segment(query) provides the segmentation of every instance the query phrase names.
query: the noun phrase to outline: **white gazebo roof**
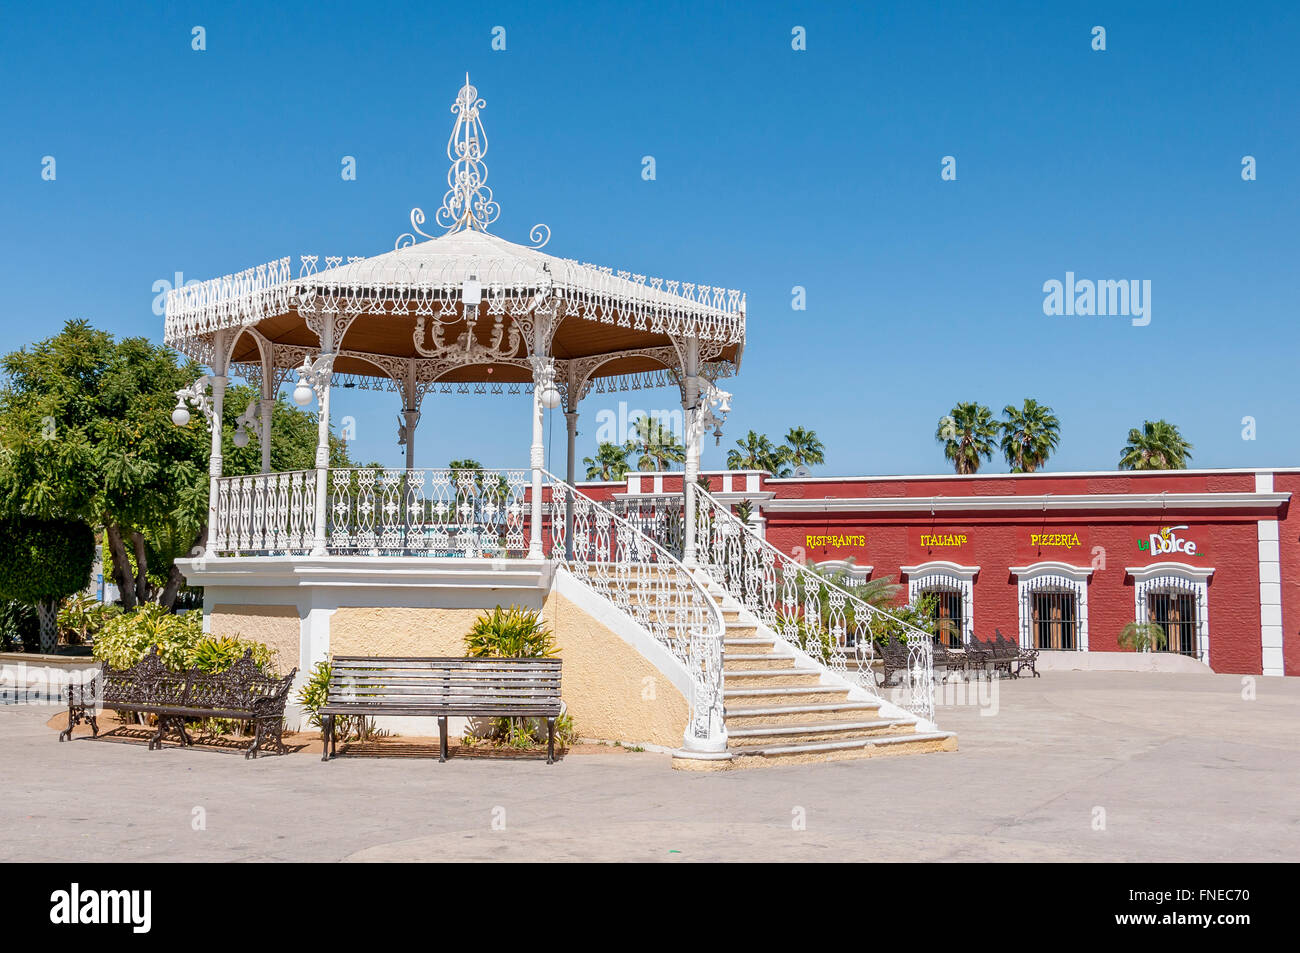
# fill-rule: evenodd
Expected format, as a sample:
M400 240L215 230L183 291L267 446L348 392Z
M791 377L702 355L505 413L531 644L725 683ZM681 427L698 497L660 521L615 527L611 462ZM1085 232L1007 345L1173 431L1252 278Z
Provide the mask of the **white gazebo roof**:
M559 380L584 389L594 378L632 379L649 374L682 371L689 345L696 372L711 379L736 373L745 339L745 295L707 283L670 281L551 255L539 250L551 240L548 226L533 226L530 245L513 243L486 231L499 214L483 160L488 143L478 114L484 103L467 80L451 110L457 118L448 144L448 189L433 220L446 231L437 236L425 233L426 214L418 207L410 213L412 231L399 236L392 251L366 258L301 256L296 275L289 256L231 275L173 289L166 300L164 341L209 365L215 360L265 376L298 366L317 346L334 355L333 368L345 376L386 378L422 387L491 383L522 385L534 379L530 360L541 355L555 361ZM535 316L545 312L544 333L537 338Z

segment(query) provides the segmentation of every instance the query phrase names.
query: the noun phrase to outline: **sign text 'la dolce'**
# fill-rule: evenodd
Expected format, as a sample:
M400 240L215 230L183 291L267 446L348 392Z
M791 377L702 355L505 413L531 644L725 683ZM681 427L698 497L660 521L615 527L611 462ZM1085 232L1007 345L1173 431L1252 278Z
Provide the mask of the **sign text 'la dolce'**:
M1187 556L1204 555L1194 540L1183 538L1177 535L1177 531L1189 529L1187 525L1163 527L1158 533L1150 534L1147 540L1139 539L1137 543L1139 551L1150 551L1151 555L1182 554Z

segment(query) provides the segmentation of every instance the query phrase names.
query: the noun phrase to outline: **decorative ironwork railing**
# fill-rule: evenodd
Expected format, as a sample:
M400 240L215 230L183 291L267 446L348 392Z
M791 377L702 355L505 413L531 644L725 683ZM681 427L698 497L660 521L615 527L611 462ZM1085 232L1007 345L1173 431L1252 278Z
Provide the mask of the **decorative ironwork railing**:
M776 549L701 487L691 485L688 491L696 494L696 559L721 586L773 631L837 673L878 695L872 667L877 655L877 642L887 639L907 644L907 667L901 674L902 707L932 722L934 718L933 636L868 603Z
M699 742L721 746L724 736L722 653L725 625L718 605L681 561L643 529L635 512L627 519L548 473L550 532L546 554L642 626L686 667L693 685L690 734Z
M479 557L523 556L528 549L530 471L526 469L459 469L347 468L330 470L327 545L328 552Z
M677 558L681 558L684 546L685 514L684 496L680 493L629 495L615 498L609 506L615 514L630 522Z
M528 504L530 470L363 468L331 468L326 482L326 551L331 554L412 555L486 557L525 555L529 541ZM213 551L241 555L298 554L310 552L314 545L317 493L317 470L219 478Z
M217 482L216 517L210 530L212 537L211 547L215 552L296 554L309 552L313 544L317 480L315 469L220 478Z
M656 540L661 535L680 541L683 519L682 498L660 500L658 514L649 503L623 507L621 516L543 470L541 539L543 556L552 559L646 630L685 667L692 684L690 735L704 747L724 747L722 650L725 628L720 609L674 551ZM327 474L325 551L330 554L519 557L527 555L531 538L531 469L417 469L333 468ZM221 555L301 555L314 550L318 473L312 470L219 478L212 550Z

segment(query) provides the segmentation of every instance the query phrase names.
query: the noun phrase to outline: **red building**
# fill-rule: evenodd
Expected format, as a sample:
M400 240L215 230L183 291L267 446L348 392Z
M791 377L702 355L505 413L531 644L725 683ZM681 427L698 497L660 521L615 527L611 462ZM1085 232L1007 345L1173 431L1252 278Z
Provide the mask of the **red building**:
M858 477L775 478L762 472L709 473L710 491L723 502L751 501L751 523L779 550L812 565L842 570L852 582L889 577L906 586L905 598L932 595L943 636L953 643L973 632L984 638L996 630L1047 651L1117 652L1119 632L1131 621L1155 621L1167 632L1167 651L1200 660L1219 672L1300 675L1300 520L1288 512L1292 494L1300 489L1300 469ZM681 491L681 473L630 474L625 484L589 484L586 491L610 498Z

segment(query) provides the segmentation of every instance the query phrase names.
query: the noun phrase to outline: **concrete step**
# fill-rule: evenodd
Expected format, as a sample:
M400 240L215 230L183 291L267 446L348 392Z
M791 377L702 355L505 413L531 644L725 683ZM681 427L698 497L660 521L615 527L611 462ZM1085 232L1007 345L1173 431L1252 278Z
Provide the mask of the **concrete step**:
M837 741L821 741L740 748L733 750L732 766L739 768L758 767L776 764L793 764L939 751L954 751L957 746L957 736L950 732L911 732L902 734L873 736Z
M734 729L728 724L728 747L732 749L747 749L755 747L785 746L828 741L843 741L888 735L915 733L915 721L911 719L876 719L828 722L816 724L788 725L769 724Z
M775 649L776 643L769 638L753 637L732 637L729 630L724 640L724 654L733 655L764 654L770 653Z
M820 685L764 687L741 683L745 680L727 679L724 686L724 704L729 712L733 706L746 707L760 706L767 707L777 707L806 704L827 704L848 702L848 690L832 686Z
M815 670L787 667L752 671L725 672L725 684L733 688L808 687L820 685L820 673Z
M737 621L725 622L726 628L726 638L733 639L758 638L758 633L757 626ZM769 638L766 640L769 644L773 641Z
M749 653L733 654L724 650L723 663L724 675L729 676L734 673L764 670L776 670L789 669L794 663L793 657L789 655L776 653Z
M872 701L839 701L835 702L783 705L772 705L764 704L737 706L727 705L725 719L729 732L734 728L746 728L770 725L801 725L861 721L873 718L879 712L879 703Z

